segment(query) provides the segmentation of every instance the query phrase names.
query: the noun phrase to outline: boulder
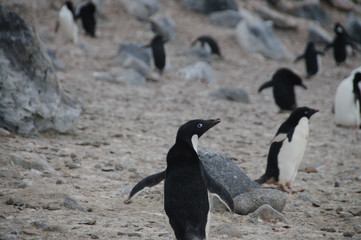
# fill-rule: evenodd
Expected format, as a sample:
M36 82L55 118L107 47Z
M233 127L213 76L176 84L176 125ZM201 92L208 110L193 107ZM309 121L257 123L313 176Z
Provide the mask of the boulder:
M351 10L355 7L354 3L350 0L328 0L329 3L333 5L333 6L339 10L344 11L349 11Z
M294 15L299 17L311 20L314 20L322 24L326 25L332 23L332 18L330 14L318 3L308 3L306 2L302 4L299 4L297 8L293 11L292 12Z
M16 13L10 12L0 7L0 77L1 81L0 94L0 126L12 132L26 135L30 135L45 131L54 130L63 133L71 132L74 128L74 122L80 115L82 111L81 104L67 93L60 89L55 72L45 48L39 40L32 26L22 19Z
M311 23L309 23L308 28L309 33L308 37L308 41L311 41L315 43L327 44L331 42L332 42L332 37L324 28L317 24Z
M208 63L201 61L195 63L180 70L179 73L182 78L189 81L200 81L206 83L211 83L209 84L215 83L215 78L214 73L212 68Z
M358 43L361 44L361 20L356 17L354 13L355 12L350 12L347 18L345 25L346 30L352 39Z
M282 222L287 224L290 222L289 221L284 215L273 208L270 205L266 204L265 204L260 207L254 212L249 215L249 220L254 223L256 223L260 220L264 220L274 222Z
M123 84L129 86L145 86L146 84L146 79L139 73L136 70L132 69L125 69L118 73L118 75L113 82Z
M120 44L119 49L119 55L118 60L121 65L126 68L133 68L144 76L148 74L151 65L152 59L152 57L151 52L149 48L143 48L143 44L136 42L132 42L130 43Z
M214 12L209 15L210 19L213 24L225 27L232 28L236 27L239 22L241 21L241 17L238 11L232 10L223 10L225 11L220 11Z
M148 21L151 16L152 15L162 8L162 7L161 3L157 0L122 0L121 2L129 14L130 14L137 18L138 20L143 21Z
M48 164L48 162L44 159L40 156L40 155L25 152L21 153L11 153L7 159L8 163L9 164L23 167L25 169L29 170L34 169L42 171L46 171L50 172L55 170Z
M223 87L210 93L210 96L214 98L232 101L244 103L249 103L249 98L247 93L245 90L231 87Z
M237 26L235 30L235 34L237 42L241 47L247 51L252 52L258 52L268 58L278 60L287 58L288 54L285 49L281 42L273 32L271 22L266 22L259 18L254 17L247 13L243 9L242 14L243 18Z
M151 30L156 34L158 34L162 36L165 41L172 41L175 39L176 29L176 25L173 19L168 15L164 16L160 15L153 17L150 21Z
M262 19L266 21L271 20L276 28L291 30L296 30L298 27L297 21L295 19L291 18L269 8L264 7L260 6L256 6L254 10L259 14Z
M191 10L199 12L204 14L208 14L212 12L227 10L229 9L233 10L238 11L238 7L235 1L233 0L182 0L182 5L188 9Z

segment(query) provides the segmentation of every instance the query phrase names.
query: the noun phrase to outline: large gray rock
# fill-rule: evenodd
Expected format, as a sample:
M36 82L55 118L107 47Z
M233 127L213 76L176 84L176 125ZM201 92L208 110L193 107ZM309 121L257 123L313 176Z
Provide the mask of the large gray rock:
M257 183L248 178L248 176L232 161L221 153L213 151L207 150L199 150L198 155L204 166L206 171L214 178L228 190L232 197L235 197L240 194L252 189L256 189L260 187Z
M254 223L256 223L260 220L262 220L266 219L267 221L276 222L282 222L288 224L289 222L289 220L281 213L273 208L270 205L266 204L265 204L260 207L254 212L249 215L249 220Z
M331 42L332 40L332 36L322 27L317 24L311 23L308 26L309 35L308 37L308 41L313 41L311 42L318 43L327 44Z
M174 21L169 15L164 16L160 15L157 15L150 20L151 30L156 34L158 34L162 36L165 41L171 41L175 39L176 29L176 25Z
M213 12L227 10L229 9L238 11L238 7L235 1L233 0L182 0L182 4L188 9L202 13L207 14Z
M123 84L129 86L145 86L146 84L146 79L139 73L133 69L125 69L118 73L118 75L113 82Z
M74 130L74 122L80 115L82 111L81 105L73 98L59 88L55 70L52 65L44 47L39 41L33 28L16 14L8 11L0 7L0 77L1 81L0 94L0 126L12 132L16 132L24 135L53 130L65 133Z
M282 14L269 8L260 6L256 6L254 10L259 14L262 19L266 21L271 20L276 28L284 29L289 30L296 30L298 27L297 21L294 19L288 16Z
M265 57L277 60L284 59L288 57L286 50L281 42L273 32L272 27L272 23L266 22L259 18L251 16L243 10L242 12L242 16L245 16L237 26L235 32L236 39L240 46L247 51L252 52L258 52L265 56Z
M249 103L249 98L247 93L245 90L231 87L223 87L210 93L210 96L214 98L232 101L244 103Z
M21 152L23 153L11 153L7 159L5 160L8 164L20 166L28 170L34 169L44 171L54 171L54 169L49 165L47 161L38 155L25 152Z
M186 80L193 81L199 81L210 84L215 83L215 78L212 67L206 62L201 61L195 63L180 70L179 73L182 78Z
M232 10L226 10L222 11L218 11L210 14L210 19L213 24L218 25L225 27L232 28L236 27L237 25L241 20L242 19L238 11Z
M152 15L162 8L162 6L158 0L122 0L121 2L129 14L130 14L137 18L138 20L143 21L148 21L151 16Z
M329 4L330 3L336 8L342 11L348 11L352 10L355 6L353 2L351 1L353 0L328 0Z
M143 44L136 42L130 42L132 43L120 44L119 49L119 55L118 60L121 65L126 68L131 68L137 71L143 75L145 77L148 73L151 65L152 59L152 57L151 52L149 48L143 48Z
M356 42L361 43L361 20L356 17L354 13L355 12L350 12L347 18L345 25L346 30L352 39L353 38Z

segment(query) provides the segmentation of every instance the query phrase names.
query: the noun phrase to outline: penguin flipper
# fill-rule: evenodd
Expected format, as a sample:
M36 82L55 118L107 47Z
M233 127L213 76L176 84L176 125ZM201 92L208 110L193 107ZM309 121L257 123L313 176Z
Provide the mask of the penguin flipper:
M259 87L258 92L259 93L264 89L270 87L274 86L273 85L273 82L271 81L269 81L263 84Z
M226 189L218 182L208 174L201 162L201 167L204 180L208 191L211 193L216 195L228 209L231 213L234 213L234 203L233 199L227 189Z
M303 55L301 55L297 57L294 61L294 63L296 63L300 60L306 57Z
M131 191L129 195L127 201L126 199L125 203L129 203L131 198L138 192L145 188L146 187L152 187L158 184L165 179L165 175L166 171L164 169L164 171L151 175L143 179L134 186Z

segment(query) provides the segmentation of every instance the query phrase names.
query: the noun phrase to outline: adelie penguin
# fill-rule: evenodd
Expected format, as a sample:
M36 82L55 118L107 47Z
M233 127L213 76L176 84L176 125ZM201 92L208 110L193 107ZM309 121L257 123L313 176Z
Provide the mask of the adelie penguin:
M285 68L281 68L274 73L271 77L271 80L261 85L258 91L260 93L264 89L269 87L273 87L273 93L274 99L276 103L279 107L281 111L287 111L295 109L297 107L295 91L294 90L294 86L298 85L306 89L308 88L303 84L302 80L299 76L289 69Z
M96 11L96 7L91 0L84 2L79 5L76 10L75 19L79 19L80 17L82 24L83 28L87 35L88 35L92 37L96 37L96 20L95 15Z
M292 192L291 182L295 180L299 167L304 155L308 139L309 131L309 121L312 115L319 111L317 110L306 107L301 107L295 109L290 115L288 119L281 125L271 143L268 155L265 174L255 181L260 184L269 183L280 185L285 192Z
M361 67L352 72L349 77L348 77L341 82L336 90L334 106L335 114L335 123L338 125L348 127L361 127L361 95L360 91L361 73Z
M78 39L78 27L75 21L73 5L71 1L66 1L64 5L62 7L59 12L58 17L56 24L55 32L56 32L60 29L61 34L67 39L73 41L73 43L77 43Z
M150 176L144 179L133 188L129 196L128 200L137 192L146 187L154 186L164 179L164 208L170 224L174 232L176 239L183 240L206 239L210 218L208 192L216 194L227 207L230 212L234 212L234 205L232 197L227 190L207 173L197 154L198 139L208 130L220 122L220 119L202 120L192 120L182 125L178 130L175 143L169 151L167 155L167 167L165 171Z
M324 53L316 49L315 45L311 40L307 45L305 50L303 54L299 56L295 59L295 63L302 59L306 60L305 61L305 66L307 74L306 77L309 78L321 71L321 60L320 55L324 55Z
M352 45L351 39L350 38L341 24L337 23L334 26L335 37L334 37L333 41L324 48L324 51L332 47L333 49L333 55L337 66L338 66L345 62L347 57L347 48L346 50L347 45Z
M220 48L216 40L213 38L209 36L203 35L205 36L201 36L196 39L192 41L191 45L194 46L198 44L203 48L210 54L212 54L216 55L220 57L220 59L224 59L221 53Z
M157 35L156 34L148 45L144 46L144 48L149 47L151 48L154 62L156 68L157 68L160 75L163 73L164 68L166 64L166 54L165 50L164 45L166 42L162 36L158 34Z

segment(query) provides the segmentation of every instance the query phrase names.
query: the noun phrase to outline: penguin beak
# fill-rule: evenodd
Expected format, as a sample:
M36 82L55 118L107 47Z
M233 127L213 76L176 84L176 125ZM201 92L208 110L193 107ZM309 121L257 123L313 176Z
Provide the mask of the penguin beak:
M310 112L310 117L317 112L319 112L319 110L317 109L312 109Z
M220 118L216 118L218 119L214 119L210 120L212 121L212 127L216 125L221 122Z

